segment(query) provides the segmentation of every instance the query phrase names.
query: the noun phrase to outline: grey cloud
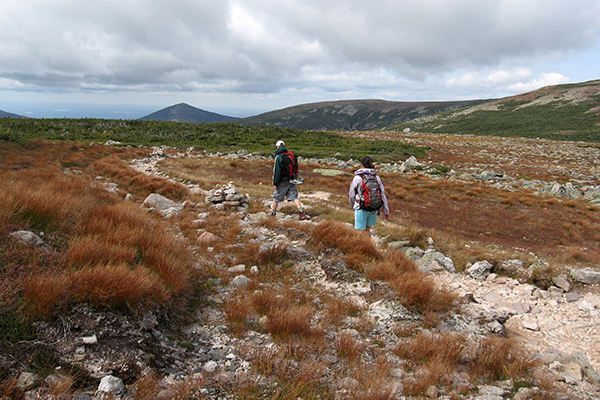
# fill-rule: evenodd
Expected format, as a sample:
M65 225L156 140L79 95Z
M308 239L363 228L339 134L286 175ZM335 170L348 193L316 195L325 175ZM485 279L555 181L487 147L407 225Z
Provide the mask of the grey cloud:
M384 70L398 79L423 80L431 74L444 74L459 68L493 67L503 62L537 60L590 46L598 39L600 10L598 0L524 0L520 1L484 0L424 0L412 2L391 0L353 0L324 2L320 0L240 0L220 1L197 0L145 1L137 0L105 1L55 0L51 2L22 0L2 2L0 12L0 76L33 87L84 88L121 87L128 89L196 90L209 87L230 91L275 91L314 81L311 77L331 75L343 71L351 76L362 77Z

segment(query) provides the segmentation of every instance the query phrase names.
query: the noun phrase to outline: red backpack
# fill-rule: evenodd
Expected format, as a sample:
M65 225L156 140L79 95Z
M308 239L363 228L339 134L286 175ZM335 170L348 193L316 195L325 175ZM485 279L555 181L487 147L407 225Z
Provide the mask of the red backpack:
M362 180L360 190L360 208L364 210L371 211L376 211L380 209L383 205L382 191L380 186L377 180L377 176L370 174L362 174L361 176Z
M279 154L282 158L282 162L281 179L284 181L288 181L292 179L298 175L298 164L297 159L293 152L289 151Z

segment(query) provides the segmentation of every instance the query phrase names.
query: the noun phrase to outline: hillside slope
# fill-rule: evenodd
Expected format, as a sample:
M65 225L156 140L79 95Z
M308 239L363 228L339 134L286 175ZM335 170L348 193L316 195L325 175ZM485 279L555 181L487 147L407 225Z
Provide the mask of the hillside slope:
M319 130L344 130L351 131L380 129L390 125L406 121L422 116L440 112L454 110L483 103L486 100L434 102L396 102L380 100L343 100L303 104L236 120L235 123L255 126L260 125L275 126L296 129Z
M420 117L410 121L388 127L384 130L402 130L409 128L414 131L437 133L464 134L533 137L543 137L549 139L595 141L600 140L600 80L581 83L550 86L526 93L491 101L459 110Z
M176 122L199 123L211 123L231 120L235 120L236 118L206 111L189 105L185 103L180 103L175 105L165 108L138 119L140 120L151 121L169 121Z
M16 114L10 113L0 110L0 118L26 118L22 116Z

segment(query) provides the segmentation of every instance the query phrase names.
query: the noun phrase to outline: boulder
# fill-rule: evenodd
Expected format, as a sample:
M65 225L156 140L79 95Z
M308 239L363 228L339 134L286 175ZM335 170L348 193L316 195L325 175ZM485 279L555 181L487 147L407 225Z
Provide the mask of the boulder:
M306 260L311 258L312 257L312 253L302 247L292 246L288 246L286 252L288 256L292 259L301 260Z
M34 386L39 378L36 374L29 372L23 372L18 376L17 386L21 389L26 391Z
M218 236L209 232L204 231L206 232L201 233L196 241L196 245L201 246L205 246L217 243L223 240Z
M586 270L577 270L573 269L571 272L571 276L575 281L586 284L598 284L600 281L600 271Z
M30 231L20 230L22 231L16 231L11 233L10 236L16 239L21 242L43 249L45 251L51 251L50 247L36 234Z
M181 213L183 209L183 205L167 198L157 193L153 193L148 195L142 204L144 206L153 209L160 214L166 217Z
M404 248L404 252L407 257L414 261L420 259L424 254L424 250L423 250L419 247L409 247L405 249Z
M317 173L322 175L325 176L333 177L338 176L349 176L353 175L349 173L348 172L334 169L325 169L319 168L313 170L313 173Z
M111 393L117 395L123 393L125 389L123 381L119 378L111 375L108 375L102 378L98 388L98 392L103 393Z
M583 374L585 375L590 382L596 385L600 385L600 376L591 365L587 358L583 353L579 352L574 352L576 353L572 353L570 357L571 361L581 366Z
M243 275L238 275L231 280L230 284L232 287L239 288L243 288L247 287L250 283L251 281L252 280L247 277Z
M484 260L477 262L467 269L467 273L474 279L479 280L485 280L491 272L493 265L489 262Z
M419 163L415 157L411 155L407 160L403 162L399 168L399 171L403 173L406 172L410 171L423 166L423 164Z

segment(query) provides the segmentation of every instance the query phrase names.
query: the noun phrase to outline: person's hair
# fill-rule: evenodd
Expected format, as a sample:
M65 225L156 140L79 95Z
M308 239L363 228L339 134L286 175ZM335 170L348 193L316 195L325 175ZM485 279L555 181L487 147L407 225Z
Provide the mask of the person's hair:
M372 161L371 157L367 156L366 156L362 159L361 163L365 168L369 168L374 169L373 161Z

